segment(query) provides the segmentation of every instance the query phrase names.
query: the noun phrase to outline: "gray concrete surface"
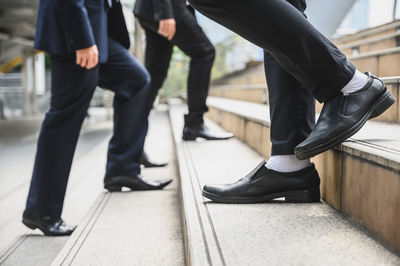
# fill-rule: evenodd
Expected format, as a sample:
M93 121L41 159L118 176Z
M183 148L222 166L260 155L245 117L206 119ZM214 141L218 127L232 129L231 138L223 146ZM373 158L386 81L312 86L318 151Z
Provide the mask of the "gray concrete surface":
M400 172L400 124L372 121L368 121L360 131L349 139L336 147L335 148L347 153L392 169ZM268 105L254 103L215 97L209 97L208 100L209 105L240 116L245 117L249 120L269 126L270 122Z
M178 188L178 180L171 134L166 110L155 112L151 115L149 135L146 145L146 150L151 158L158 161L168 161L169 165L165 168L151 169L143 169L143 175L149 179L155 179L173 178L174 182L163 190L159 191L148 191L144 192L126 191L118 193L105 193L99 203L91 208L93 212L85 224L85 228L79 228L78 234L74 234L53 264L80 265L184 265L184 254L183 235ZM95 207L99 210L94 211Z
M201 188L206 184L221 184L234 182L251 171L263 158L244 144L236 139L225 141L181 142L180 129L183 123L182 116L185 110L185 105L171 103L170 110L171 119L178 149L182 150L183 155L179 161L180 169L183 164L187 171L181 174L185 215L188 233L194 232L195 238L189 238L188 247L193 265L400 265L400 258L388 250L343 216L324 203L308 204L286 204L278 201L273 203L240 205L236 204L217 204L209 201L201 196ZM204 252L204 256L198 255L199 251ZM209 122L212 127L216 126ZM198 231L202 232L196 235Z
M7 131L19 130L18 134L9 134L7 138L3 135L1 139L3 144L0 154L0 214L0 260L0 264L11 265L49 265L54 258L64 245L68 238L52 238L42 236L37 230L33 231L28 229L22 225L21 218L25 203L28 190L36 147L36 138L39 127L30 121L31 126L25 125L14 127L16 123L21 124L21 119L18 123L14 121L7 123L8 127ZM78 223L102 189L102 178L104 174L104 165L106 157L107 143L111 132L112 122L100 122L92 117L92 122L86 123L79 141L73 164L64 208L63 217L67 222L74 224ZM27 130L20 130L24 126Z

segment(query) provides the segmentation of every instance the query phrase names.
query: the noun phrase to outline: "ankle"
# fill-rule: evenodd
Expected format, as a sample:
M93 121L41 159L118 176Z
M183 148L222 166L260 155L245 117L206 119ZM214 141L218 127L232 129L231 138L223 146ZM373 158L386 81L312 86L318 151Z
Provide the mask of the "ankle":
M282 172L285 173L298 171L303 169L309 166L310 164L310 159L302 160L298 160L295 155L274 155L273 157L272 155L266 164L267 168L278 172Z
M356 71L353 77L350 81L341 91L342 92L344 96L348 96L350 94L362 89L368 82L368 76L364 74L357 70Z

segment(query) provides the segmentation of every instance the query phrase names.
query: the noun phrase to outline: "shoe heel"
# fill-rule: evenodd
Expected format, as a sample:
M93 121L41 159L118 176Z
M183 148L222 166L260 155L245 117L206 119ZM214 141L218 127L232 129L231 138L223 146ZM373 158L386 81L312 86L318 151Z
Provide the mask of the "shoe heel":
M371 114L369 119L371 119L377 117L383 113L390 107L394 104L396 100L392 94L388 91L386 91L381 97L378 101L378 103L375 108L374 110Z
M114 185L116 186L108 186L104 188L106 189L110 192L120 192L122 190L122 186Z
M290 203L309 203L320 202L320 193L319 189L314 189L316 190L311 190L295 191L288 193L285 197L285 202Z
M35 225L24 221L22 221L23 224L29 228L33 230L39 228Z
M195 141L197 139L197 135L196 135L189 133L184 133L182 137L183 140L188 141Z

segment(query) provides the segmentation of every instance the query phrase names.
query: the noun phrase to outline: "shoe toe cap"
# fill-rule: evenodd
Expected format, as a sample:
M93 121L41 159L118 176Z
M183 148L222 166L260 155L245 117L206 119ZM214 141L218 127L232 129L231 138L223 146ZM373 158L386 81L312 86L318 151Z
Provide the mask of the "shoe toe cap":
M165 179L167 180L163 180L159 181L161 187L164 187L170 184L170 182L171 184L173 180L171 179Z
M206 185L203 187L203 191L208 193L217 194L221 194L223 191L223 186L215 185Z

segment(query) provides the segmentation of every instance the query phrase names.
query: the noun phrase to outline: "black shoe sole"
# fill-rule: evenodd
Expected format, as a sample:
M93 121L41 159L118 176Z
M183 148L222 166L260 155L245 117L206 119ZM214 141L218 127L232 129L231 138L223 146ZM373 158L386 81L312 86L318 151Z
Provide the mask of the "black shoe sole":
M27 222L23 220L22 223L29 228L33 230L38 229L36 228L40 228L38 226Z
M173 180L172 180L162 183L162 185L158 187L150 187L152 186L138 188L138 187L132 185L126 184L119 184L105 185L104 188L110 192L121 192L123 187L126 187L132 190L133 191L144 191L157 190L161 190L171 183L172 183Z
M145 168L159 168L164 167L168 165L168 163L164 163L162 164L140 164Z
M290 191L271 194L255 197L226 197L211 193L203 190L202 193L203 196L215 202L220 203L245 204L254 203L264 203L269 202L275 199L281 198L285 198L285 203L315 203L320 202L320 193L319 189L315 189L311 190Z
M396 100L390 92L386 90L383 94L370 109L359 122L349 129L338 136L324 143L318 145L307 150L299 151L295 150L295 154L298 160L302 160L310 158L323 152L343 142L358 132L365 124L368 120L378 116L385 112L388 108L394 104Z
M22 223L29 228L33 230L38 229L46 236L69 236L74 232L62 234L58 234L50 233L42 229L38 226L32 223L30 223L26 221L22 220Z
M221 138L215 137L216 138L211 137L207 137L196 135L188 134L184 134L182 137L183 140L186 141L194 141L198 138L202 138L206 140L227 140L233 138L233 136L225 137Z

